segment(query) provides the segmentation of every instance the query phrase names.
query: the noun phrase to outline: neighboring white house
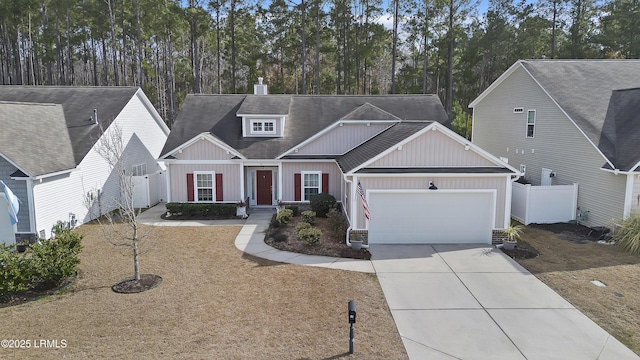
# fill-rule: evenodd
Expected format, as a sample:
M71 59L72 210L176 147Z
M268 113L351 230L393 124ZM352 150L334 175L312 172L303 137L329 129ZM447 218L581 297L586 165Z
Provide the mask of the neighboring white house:
M517 62L469 105L473 110L473 142L491 153L508 161L511 165L525 173L525 178L533 185L578 185L577 203L573 206L579 222L588 226L611 226L614 219L621 218L640 208L640 60L522 60ZM548 210L555 210L561 205L557 197Z
M251 207L274 207L278 202L307 204L314 194L329 193L341 202L352 230L368 238L369 243L492 243L492 236L509 225L511 182L519 172L447 128L448 117L436 95L342 96L267 95L266 85L258 84L254 95L187 95L161 156L167 166L168 202L236 202L247 199ZM369 215L364 212L363 196L368 203ZM362 197L358 191L358 184L362 186Z
M134 175L154 174L160 170L156 161L170 131L142 90L136 87L58 87L0 86L0 178L10 187L21 202L17 227L18 233L35 233L42 237L50 237L52 228L58 221L74 222L78 225L93 219L107 211L113 209L113 199L119 198L120 192L116 175L112 174L107 163L96 151L101 134L108 134L117 127L121 130L125 147L123 158L127 169Z

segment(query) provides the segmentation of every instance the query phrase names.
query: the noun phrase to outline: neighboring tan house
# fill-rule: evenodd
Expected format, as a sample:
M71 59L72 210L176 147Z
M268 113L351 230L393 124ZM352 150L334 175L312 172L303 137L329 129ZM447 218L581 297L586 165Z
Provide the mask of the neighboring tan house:
M577 220L586 226L611 226L614 220L628 215L640 206L640 70L640 60L523 60L516 63L469 105L473 110L473 142L496 156L508 159L508 163L526 173L524 177L534 185L548 185L579 184L576 208Z
M106 135L115 128L114 123L120 129L125 147L123 158L132 175L145 175L152 174L159 170L157 159L168 135L169 130L142 90L136 87L54 87L32 86L0 86L0 177L21 201L17 227L17 233L35 233L42 237L50 237L52 228L58 221L84 223L113 208L107 199L118 198L120 191L116 176L112 174L106 162L96 151L103 128Z
M254 95L187 95L162 154L167 167L168 202L236 202L248 198L250 207L274 207L278 202L306 204L315 193L331 193L341 204L353 231L367 235L370 243L491 243L493 230L503 229L509 222L511 181L519 172L453 132L444 125L447 117L438 97L433 95L339 96L266 95L266 85L258 84ZM357 183L361 184L371 218L366 218L363 202L357 190ZM429 190L431 183L438 190Z

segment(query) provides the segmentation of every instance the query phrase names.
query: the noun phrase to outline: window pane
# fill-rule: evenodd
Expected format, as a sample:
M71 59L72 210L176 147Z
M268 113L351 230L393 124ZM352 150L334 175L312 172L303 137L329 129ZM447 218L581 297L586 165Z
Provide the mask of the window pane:
M264 131L267 132L273 132L274 130L274 123L272 122L265 122L264 125Z
M311 196L316 195L319 193L317 186L316 188L305 188L304 191L304 200L306 201L310 200Z
M527 137L534 137L534 125L528 125L527 128Z
M262 123L260 122L254 122L253 125L253 131L256 132L261 132L262 130Z
M213 183L212 174L197 174L197 186L198 188L205 187L212 187Z
M198 189L198 201L212 201L213 199L213 190L209 188L210 189Z
M309 186L318 187L319 182L319 178L318 174L305 174L304 179L304 185L305 187Z
M533 111L529 111L528 114L527 123L530 124L534 124L535 122L535 112Z

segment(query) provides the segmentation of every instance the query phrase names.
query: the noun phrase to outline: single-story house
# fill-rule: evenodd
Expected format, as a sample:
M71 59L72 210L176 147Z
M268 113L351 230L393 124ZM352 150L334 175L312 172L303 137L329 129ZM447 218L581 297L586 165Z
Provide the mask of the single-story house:
M79 225L113 209L110 199L118 198L120 194L117 179L106 162L96 151L102 136L117 128L122 132L124 151L123 158L132 175L147 175L160 171L157 159L169 133L169 129L141 89L134 87L56 87L34 86L0 86L0 178L21 201L14 232L35 234L44 238L50 237L52 228L58 221ZM0 239L11 244L12 239ZM12 232L3 229L2 234Z
M511 181L520 173L507 164L456 134L447 127L447 116L438 97L433 95L331 96L267 95L266 85L259 83L254 95L188 95L177 117L160 159L166 162L168 202L238 202L248 198L250 207L273 207L280 202L306 204L315 193L329 193L339 201L353 231L368 237L368 243L491 243L493 234L509 225ZM369 206L365 211L363 198Z
M537 186L578 184L577 202L574 206L577 222L592 227L613 225L614 221L640 209L640 60L520 60L511 67L469 105L473 110L472 142L496 156L501 157L520 170L531 184Z

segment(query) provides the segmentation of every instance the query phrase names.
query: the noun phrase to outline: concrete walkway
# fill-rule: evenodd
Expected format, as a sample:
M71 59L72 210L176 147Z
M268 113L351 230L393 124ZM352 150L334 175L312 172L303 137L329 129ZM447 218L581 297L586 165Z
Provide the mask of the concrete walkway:
M243 225L234 245L243 252L258 257L280 262L362 272L376 273L409 357L415 359L452 360L456 359L599 360L628 360L640 358L521 266L494 247L459 245L371 245L372 261L306 255L278 250L264 244L265 232L275 211L271 209L253 209L247 220L179 221L160 220L160 215L166 211L163 203L143 212L139 218L145 224L160 226L198 226Z

